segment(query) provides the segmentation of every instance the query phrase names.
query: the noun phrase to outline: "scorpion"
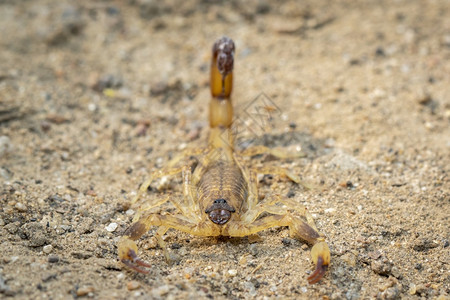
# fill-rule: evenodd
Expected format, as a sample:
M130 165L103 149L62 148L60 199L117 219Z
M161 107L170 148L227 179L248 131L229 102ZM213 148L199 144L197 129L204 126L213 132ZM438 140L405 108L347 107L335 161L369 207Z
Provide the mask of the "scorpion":
M299 177L285 169L277 167L254 168L246 167L241 158L245 156L252 157L260 154L269 153L278 158L289 158L288 154L278 149L272 149L261 145L249 147L239 152L235 150L232 126L233 120L233 108L231 99L235 45L229 37L222 37L214 43L210 74L210 88L212 96L209 107L209 116L210 130L208 147L201 149L188 149L171 160L166 168L153 172L141 186L131 204L142 198L153 181L158 178L182 174L182 197L173 197L169 194L159 199L150 200L141 211L138 211L131 226L125 230L118 243L119 260L128 267L138 272L146 274L151 265L139 257L136 241L154 226L158 227L155 234L156 239L167 261L171 261L163 236L170 229L178 230L192 235L208 237L214 236L239 237L250 236L269 228L280 226L287 226L291 237L305 241L312 246L311 255L315 268L307 279L310 285L319 282L324 275L330 263L330 251L323 234L319 233L311 215L304 206L290 199L285 199L276 194L259 200L257 174L268 174L285 176L297 183L301 182ZM150 209L160 206L169 201L177 209L176 213L164 214L156 213ZM176 167L177 163L188 156L197 156L198 163L193 170L188 166Z

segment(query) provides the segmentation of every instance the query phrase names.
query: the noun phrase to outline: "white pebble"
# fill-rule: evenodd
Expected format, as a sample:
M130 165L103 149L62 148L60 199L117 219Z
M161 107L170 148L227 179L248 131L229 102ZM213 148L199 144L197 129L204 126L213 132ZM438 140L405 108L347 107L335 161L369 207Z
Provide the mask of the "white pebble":
M45 245L43 248L43 252L47 254L51 253L53 248L53 246L51 245Z
M23 204L19 202L15 204L15 207L18 211L23 212L27 211L27 207Z
M88 110L92 112L93 112L97 109L97 105L94 103L89 103L88 106Z
M106 230L109 232L113 232L117 229L118 225L117 223L110 223L107 227L106 225Z
M228 270L228 272L229 276L233 277L237 275L237 270L233 269L232 269Z
M328 208L323 211L326 213L332 213L337 209L333 208Z

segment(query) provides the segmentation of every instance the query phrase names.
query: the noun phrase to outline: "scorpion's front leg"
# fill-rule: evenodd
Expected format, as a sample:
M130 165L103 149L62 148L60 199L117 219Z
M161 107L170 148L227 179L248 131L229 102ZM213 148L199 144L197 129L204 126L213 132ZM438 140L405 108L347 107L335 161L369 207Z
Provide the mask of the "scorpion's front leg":
M315 271L307 278L309 284L317 283L324 275L330 263L330 251L324 237L311 226L300 218L289 213L285 215L272 215L257 220L249 224L239 223L229 228L229 232L230 236L245 236L255 234L263 230L274 227L283 226L288 226L292 237L304 240L313 246L311 250L311 254L312 260L315 265ZM269 206L267 210L271 211Z
M160 247L163 249L166 259L170 260L165 243L162 238L162 235L170 228L185 232L191 234L201 236L216 236L219 234L213 229L216 229L203 222L195 222L187 220L185 216L162 215L153 213L148 213L143 215L125 231L118 244L118 251L120 261L135 271L142 273L147 273L149 272L141 267L150 267L152 266L138 257L138 249L135 241L139 239L143 235L153 226L159 227L156 233L156 237Z

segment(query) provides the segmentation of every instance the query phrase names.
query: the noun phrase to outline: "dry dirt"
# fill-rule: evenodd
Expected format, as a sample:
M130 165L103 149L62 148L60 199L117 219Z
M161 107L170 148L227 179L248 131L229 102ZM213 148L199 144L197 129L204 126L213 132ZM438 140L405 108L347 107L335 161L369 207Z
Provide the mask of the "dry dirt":
M213 1L96 1L4 0L0 2L0 175L1 182L0 233L0 298L34 299L97 298L238 299L242 298L405 299L448 299L450 292L449 248L450 90L450 1L261 1L217 3ZM170 230L165 238L177 262L167 265L153 236L154 228L139 243L142 257L153 265L148 276L129 271L117 260L116 242L133 217L126 204L150 172L163 166L184 148L204 147L207 139L208 75L212 42L224 34L234 39L236 46L234 103L242 125L238 147L256 144L293 149L301 145L308 157L281 161L265 155L252 159L248 164L277 165L290 169L317 188L309 191L282 178L261 179L261 193L270 198L271 184L278 183L278 192L307 206L330 245L333 260L329 271L319 284L310 286L305 279L312 268L308 246L289 237L287 227L262 231L260 240L252 238L217 239L196 237ZM271 108L261 128L250 109ZM176 177L167 188L177 192L182 182ZM154 183L148 197L161 196ZM171 208L161 207L162 214Z

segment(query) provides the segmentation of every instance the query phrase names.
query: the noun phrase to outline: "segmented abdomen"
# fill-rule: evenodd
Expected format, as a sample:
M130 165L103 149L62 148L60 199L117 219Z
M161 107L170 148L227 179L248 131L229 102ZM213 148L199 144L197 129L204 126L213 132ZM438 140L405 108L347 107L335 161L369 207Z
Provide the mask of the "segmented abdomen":
M217 199L225 199L229 205L233 207L238 212L240 211L243 203L247 196L247 187L246 182L238 166L232 163L222 161L218 161L211 164L202 176L202 178L198 185L198 197L201 208L203 211L213 203Z

